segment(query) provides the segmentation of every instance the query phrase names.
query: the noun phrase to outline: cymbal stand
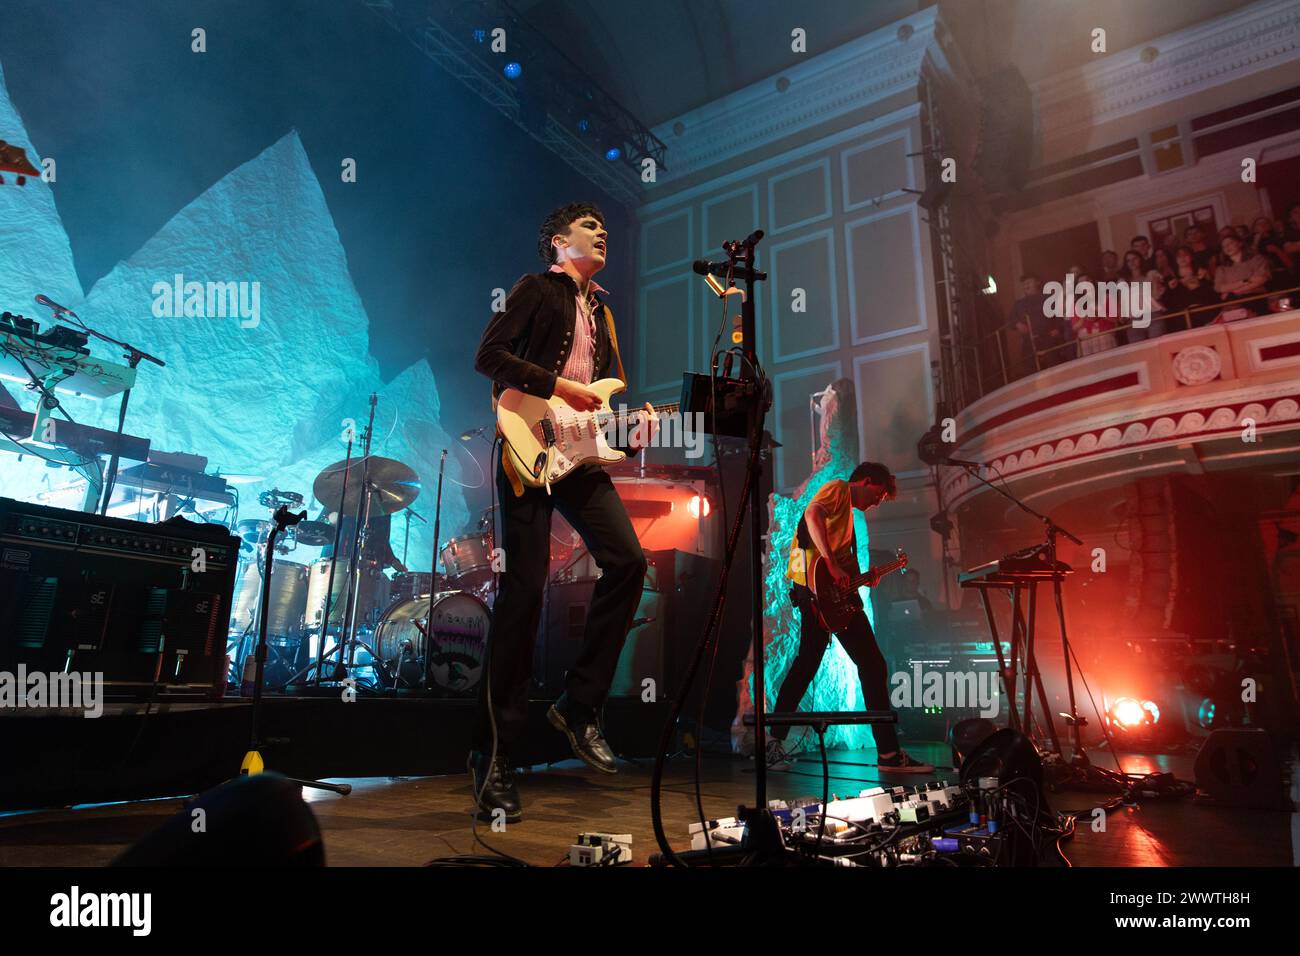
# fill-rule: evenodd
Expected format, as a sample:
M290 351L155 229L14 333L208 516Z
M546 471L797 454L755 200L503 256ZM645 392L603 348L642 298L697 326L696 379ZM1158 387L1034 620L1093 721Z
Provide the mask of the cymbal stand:
M342 679L346 672L343 655L343 647L351 639L355 613L355 604L358 597L359 576L356 571L360 563L359 551L362 541L362 524L364 511L364 520L368 521L371 485L369 477L370 454L377 395L372 393L369 400L370 409L368 423L362 435L362 474L354 524L353 540L348 562L348 589L343 618L344 624L339 636L338 649L338 660L335 667L335 679ZM346 500L344 496L339 503L340 524Z
M333 601L333 587L338 560L339 546L341 542L342 526L342 507L347 494L353 444L353 432L349 429L345 456L342 489L336 513L335 530L326 588L324 607L319 626L319 638L313 683L319 686L321 679L321 672L326 655L325 650ZM327 505L324 510L328 512Z

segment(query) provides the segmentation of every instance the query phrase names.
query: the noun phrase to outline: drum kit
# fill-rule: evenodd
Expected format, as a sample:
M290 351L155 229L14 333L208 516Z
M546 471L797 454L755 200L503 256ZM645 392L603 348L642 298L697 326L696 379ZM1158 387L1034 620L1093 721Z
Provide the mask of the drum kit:
M227 641L233 673L250 680L260 614L267 614L266 688L274 690L324 681L334 684L350 677L375 688L414 688L442 696L473 696L480 679L495 588L491 511L485 513L473 531L449 539L438 553L445 574L405 570L392 553L389 540L391 516L406 511L408 535L411 507L421 491L417 473L394 459L366 456L329 465L314 479L312 493L321 514L289 528L274 546L269 603L260 607L270 519L240 520L233 530L242 540ZM305 497L297 492L275 490L259 495L259 504L272 512L282 505L301 510ZM309 549L317 549L315 558L292 560Z

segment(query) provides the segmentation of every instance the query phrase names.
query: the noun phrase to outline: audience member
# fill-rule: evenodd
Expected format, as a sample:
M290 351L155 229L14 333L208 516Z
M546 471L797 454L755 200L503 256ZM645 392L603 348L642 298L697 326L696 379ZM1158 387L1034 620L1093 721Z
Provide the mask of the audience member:
M1114 318L1108 314L1109 311L1104 300L1097 297L1094 301L1093 316L1081 317L1074 314L1073 308L1069 309L1071 325L1079 344L1079 353L1084 356L1115 348L1119 343L1115 329L1117 324ZM1076 276L1075 282L1077 286L1094 281L1088 273L1080 271Z
M1144 271L1148 271L1154 267L1151 244L1149 238L1144 235L1138 235L1131 240L1130 249L1136 251L1141 257Z
M1203 270L1208 277L1213 278L1217 263L1215 252L1207 243L1204 237L1204 231L1201 226L1193 224L1185 230L1185 244L1191 249L1194 262L1198 270Z
M1293 261L1291 255L1285 251L1283 238L1274 232L1274 223L1267 217L1261 216L1254 219L1251 246L1253 252L1266 258L1269 262L1272 276L1269 288L1274 291L1289 288L1293 285Z
M1163 301L1168 331L1180 331L1186 328L1196 328L1209 324L1217 314L1216 310L1207 307L1218 306L1219 298L1208 278L1195 266L1192 250L1187 246L1178 247L1175 257L1179 267L1179 276L1169 282ZM1185 319L1181 314L1189 310L1194 310Z
M1020 277L1021 297L1012 305L1010 323L1020 335L1022 344L1014 373L1016 377L1030 373L1036 369L1050 367L1074 356L1066 353L1072 351L1061 347L1066 341L1061 320L1046 316L1044 306L1047 297L1042 293L1039 278L1031 273Z
M1120 265L1119 258L1116 252L1112 250L1104 250L1101 256L1101 271L1102 281L1114 281L1119 278L1120 270Z
M1269 262L1259 254L1246 255L1247 251L1234 233L1223 238L1221 248L1223 258L1215 274L1214 288L1225 302L1243 299L1258 295L1266 290L1270 280ZM1244 303L1244 307L1256 315L1266 310L1265 304L1261 301Z

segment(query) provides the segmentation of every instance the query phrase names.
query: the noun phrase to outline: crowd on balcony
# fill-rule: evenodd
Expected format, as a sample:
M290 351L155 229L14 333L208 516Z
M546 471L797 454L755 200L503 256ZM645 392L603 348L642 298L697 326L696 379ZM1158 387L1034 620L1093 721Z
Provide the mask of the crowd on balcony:
M1176 331L1244 318L1287 305L1269 295L1300 288L1300 202L1291 205L1283 222L1258 215L1250 225L1226 225L1212 238L1198 224L1187 226L1182 237L1169 236L1166 243L1155 247L1148 236L1136 235L1123 255L1107 249L1094 267L1070 266L1068 279L1076 288L1088 283L1148 283L1150 324L1116 312L1111 302L1099 297L1095 309L1066 309L1063 315L1047 307L1048 299L1039 275L1020 276L1020 292L1005 329L1009 377L1016 377L1075 358Z

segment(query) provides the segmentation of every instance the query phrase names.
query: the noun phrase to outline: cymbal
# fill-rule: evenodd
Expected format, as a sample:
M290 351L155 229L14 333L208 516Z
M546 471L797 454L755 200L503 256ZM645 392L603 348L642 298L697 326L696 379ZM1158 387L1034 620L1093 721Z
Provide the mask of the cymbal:
M219 474L216 476L225 480L229 485L243 485L263 482L267 480L265 476L249 474Z
M368 480L372 495L371 508L385 514L393 514L409 506L420 495L420 482L418 474L408 466L395 460L371 455L368 461ZM313 495L328 511L354 514L359 500L363 473L366 469L365 459L356 459L349 464L342 460L326 467L314 481ZM342 500L345 473L347 477L347 500Z
M245 542L251 545L255 545L264 542L270 530L273 526L271 521L255 519L245 519L238 522L235 527L235 533Z
M293 527L296 539L299 544L310 547L322 547L332 543L335 529L333 525L327 521L314 520L312 521L302 521Z

